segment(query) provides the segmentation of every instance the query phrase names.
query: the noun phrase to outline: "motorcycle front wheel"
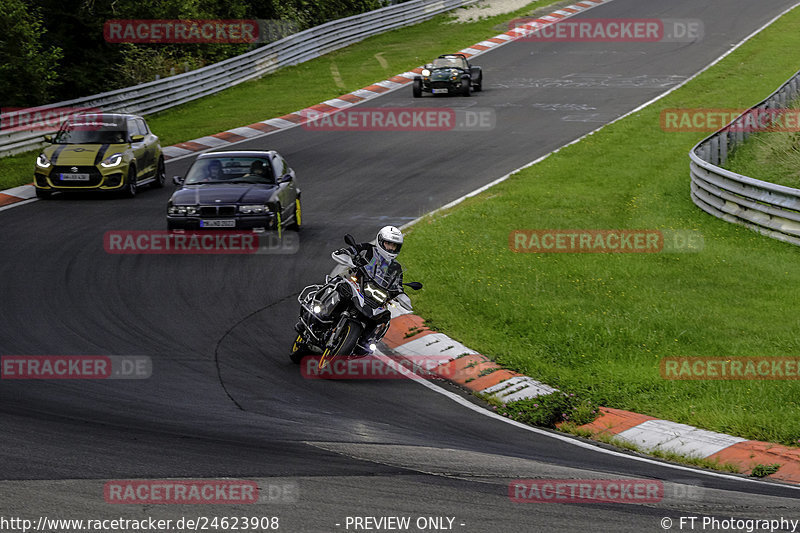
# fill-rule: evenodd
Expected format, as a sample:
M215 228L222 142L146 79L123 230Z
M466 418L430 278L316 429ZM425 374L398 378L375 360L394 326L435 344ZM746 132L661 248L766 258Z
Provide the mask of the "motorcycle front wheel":
M344 324L344 329L341 333L337 342L333 347L324 351L319 361L318 366L319 369L325 368L334 357L341 355L352 354L357 342L363 331L362 325L358 322L353 320L349 320Z
M308 349L305 344L302 335L298 334L296 339L293 344L291 349L290 356L291 361L296 364L300 364L303 357L309 353Z

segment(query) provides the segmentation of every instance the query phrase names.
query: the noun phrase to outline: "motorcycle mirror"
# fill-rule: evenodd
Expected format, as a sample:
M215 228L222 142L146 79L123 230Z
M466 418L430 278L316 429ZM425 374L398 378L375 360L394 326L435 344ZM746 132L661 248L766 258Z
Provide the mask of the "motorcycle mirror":
M423 288L423 284L419 282L411 282L403 284L414 290L419 290Z
M345 243L351 246L355 246L356 244L354 237L351 234L347 233L349 234L345 234L344 239Z

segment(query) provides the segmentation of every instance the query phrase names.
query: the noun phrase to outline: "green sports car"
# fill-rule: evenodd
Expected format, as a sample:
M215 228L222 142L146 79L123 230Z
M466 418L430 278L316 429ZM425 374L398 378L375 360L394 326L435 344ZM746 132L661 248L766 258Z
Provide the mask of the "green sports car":
M118 191L129 197L135 196L138 187L148 184L163 188L166 179L164 159L158 137L153 134L142 117L126 114L101 113L76 115L67 120L54 137L46 136L51 145L45 148L38 156L35 163L34 182L37 198L48 198L55 191L82 191L91 190Z
M421 76L416 76L413 81L413 98L422 97L423 93L442 94L459 94L470 97L471 91L482 91L482 67L471 65L465 54L461 53L441 55L431 63L426 65L421 72Z

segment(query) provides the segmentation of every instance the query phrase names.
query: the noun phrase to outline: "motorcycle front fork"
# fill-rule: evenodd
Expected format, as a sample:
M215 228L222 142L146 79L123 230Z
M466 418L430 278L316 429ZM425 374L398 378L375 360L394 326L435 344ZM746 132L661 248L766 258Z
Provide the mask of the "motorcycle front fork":
M325 348L328 349L332 349L336 344L338 340L340 334L346 322L350 317L348 313L346 312L341 315L341 316L337 324L329 336Z

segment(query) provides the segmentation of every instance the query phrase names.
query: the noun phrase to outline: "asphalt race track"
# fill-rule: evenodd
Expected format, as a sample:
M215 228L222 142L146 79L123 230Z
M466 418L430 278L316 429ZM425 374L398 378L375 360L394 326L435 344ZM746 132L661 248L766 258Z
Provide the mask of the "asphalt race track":
M0 212L0 247L6 250L0 269L0 353L20 355L148 355L153 361L152 378L141 380L0 381L0 515L73 518L216 516L278 516L281 531L344 531L347 516L453 517L453 530L467 532L538 531L662 531L661 518L692 515L725 518L797 518L799 490L780 485L706 474L584 447L483 416L414 381L333 381L304 379L288 358L300 289L331 270L330 250L340 247L345 231L368 241L383 224L403 224L525 164L623 114L686 79L793 3L789 0L616 0L579 16L583 18L693 18L705 23L705 39L695 43L512 43L474 59L484 70L484 91L470 97L412 99L410 86L366 103L365 107L451 107L493 111L495 127L489 131L425 132L318 132L300 127L239 144L235 149L276 149L296 170L303 193L304 226L297 255L112 255L104 252L103 235L108 230L165 230L165 206L172 189L141 191L136 199L59 197ZM102 495L107 479L233 478L298 489L293 500L228 506L108 505ZM664 480L665 499L649 505L512 503L507 495L510 480L526 478L632 478ZM192 160L188 158L168 163L168 176L184 173ZM442 253L457 253L458 243L442 243Z

